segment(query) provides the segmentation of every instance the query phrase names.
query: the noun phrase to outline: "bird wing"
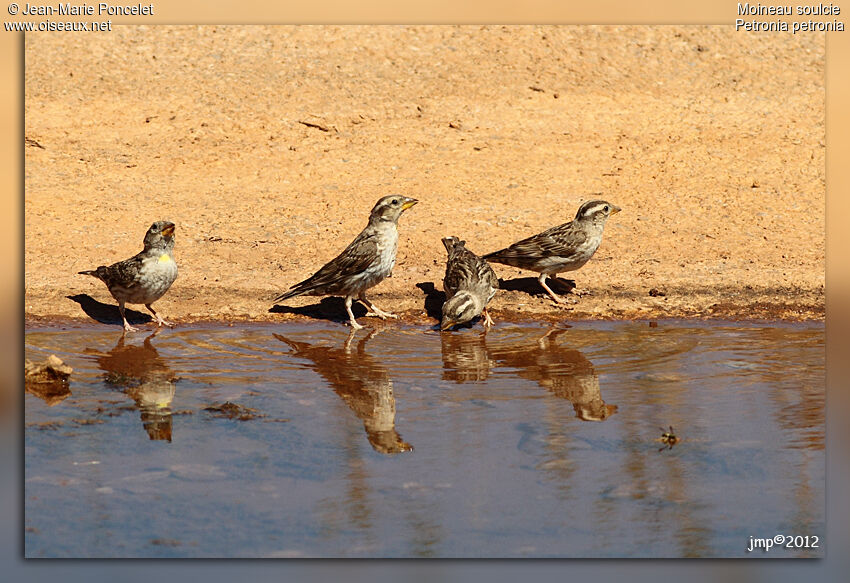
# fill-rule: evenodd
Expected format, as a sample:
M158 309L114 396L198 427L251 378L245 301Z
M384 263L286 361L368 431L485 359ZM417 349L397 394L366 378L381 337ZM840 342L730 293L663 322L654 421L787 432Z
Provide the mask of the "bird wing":
M486 260L481 259L481 264L480 269L484 272L486 280L494 291L500 288L499 280L497 275L490 265Z
M277 297L274 301L278 301L324 288L332 288L349 278L363 272L379 258L376 233L363 231L335 258L325 265L309 278L292 286L289 291Z
M496 261L507 259L529 257L543 258L557 256L569 256L573 250L581 246L587 239L587 234L581 230L570 228L573 223L568 223L551 228L515 243L505 249L489 254L484 258Z
M443 284L448 299L454 295L461 287L469 287L478 282L485 282L495 289L499 287L497 276L487 261L465 248L463 242L458 242L450 248L447 244L449 254Z
M95 270L79 272L82 274L90 275L99 279L105 283L109 289L118 286L127 290L131 290L140 284L139 280L144 256L142 252L126 260L120 261L109 266L100 266Z
M451 298L460 288L464 281L469 281L473 276L472 266L465 260L466 258L455 253L447 261L443 284L447 299Z
M496 292L500 287L498 278L495 272L487 261L479 257L477 266L479 279L486 284L489 289L487 292L487 298L484 304L486 305L494 297Z

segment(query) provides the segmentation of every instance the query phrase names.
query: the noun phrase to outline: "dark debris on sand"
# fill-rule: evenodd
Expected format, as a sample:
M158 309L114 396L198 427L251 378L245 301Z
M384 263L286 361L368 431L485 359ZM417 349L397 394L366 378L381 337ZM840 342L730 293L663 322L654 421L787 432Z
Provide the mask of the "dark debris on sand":
M228 401L220 405L212 405L204 408L204 412L205 410L218 417L243 421L251 420L256 418L265 417L265 415L259 413L254 409L248 408Z

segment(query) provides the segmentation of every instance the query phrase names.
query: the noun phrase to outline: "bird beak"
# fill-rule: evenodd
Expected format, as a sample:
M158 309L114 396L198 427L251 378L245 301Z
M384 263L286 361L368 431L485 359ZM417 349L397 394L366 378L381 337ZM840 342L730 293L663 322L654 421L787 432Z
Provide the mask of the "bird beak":
M175 229L175 225L173 223L169 223L161 232L163 236L169 237L173 235Z
M441 331L445 331L451 329L455 324L454 320L449 319L445 319L441 322L440 329Z
M613 205L611 205L611 209L610 214L612 215L617 213L621 211L621 208L617 206Z
M408 198L402 205L402 210L406 210L418 203L418 199Z

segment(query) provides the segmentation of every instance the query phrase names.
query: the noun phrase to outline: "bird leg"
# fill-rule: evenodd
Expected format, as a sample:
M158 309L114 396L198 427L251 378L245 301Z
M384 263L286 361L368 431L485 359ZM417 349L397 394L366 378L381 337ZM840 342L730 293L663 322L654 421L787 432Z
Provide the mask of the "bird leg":
M551 298L556 302L561 304L574 303L574 300L571 302L555 294L549 287L546 283L547 274L541 273L538 279L541 285Z
M570 286L569 294L570 293L575 296L579 297L583 297L586 295L591 295L590 290L577 288L576 284L574 280L567 279L563 279L552 275L552 279L556 279L564 285Z
M119 311L121 315L123 322L124 332L131 332L138 331L138 329L130 325L126 318L125 313L125 309L124 302L119 302Z
M576 284L574 280L561 278L556 275L549 275L550 281L557 281L560 286L564 286L568 288L566 293L568 293L572 296L583 297L592 293L590 290L577 288ZM577 303L573 297L567 300L571 303Z
M385 320L388 318L398 319L398 315L388 312L386 312L380 309L369 300L365 296L364 294L360 294L358 298L370 311L366 315L367 317L371 316L375 316Z
M175 325L165 320L159 315L156 313L151 304L145 304L146 308L153 314L156 319L158 327L165 325L169 327L173 327Z
M486 307L482 310L482 314L484 318L483 324L487 329L495 323L489 314Z
M353 296L345 296L345 305L347 312L349 316L349 320L350 324L353 329L361 329L364 327L357 323L354 317L352 310L352 306Z

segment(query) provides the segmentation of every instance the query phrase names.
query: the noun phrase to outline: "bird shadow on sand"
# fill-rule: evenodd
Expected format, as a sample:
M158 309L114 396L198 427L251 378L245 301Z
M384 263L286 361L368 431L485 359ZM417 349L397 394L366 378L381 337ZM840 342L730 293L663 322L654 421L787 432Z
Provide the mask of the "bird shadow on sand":
M540 284L537 277L522 277L509 280L499 279L499 285L501 290L510 291L521 291L533 296L548 296ZM548 277L547 284L556 294L568 294L577 287L573 280Z
M105 304L96 300L87 294L80 294L65 297L78 303L86 315L99 322L105 324L112 324L123 326L123 322L117 304ZM131 325L150 323L153 319L150 315L125 307L125 313L127 320Z
M445 291L437 290L433 282L421 282L414 285L425 293L425 297L424 308L429 317L436 319L439 323L442 317L442 306L445 301Z
M277 304L269 309L269 313L283 313L296 314L319 320L325 320L335 322L347 322L348 318L343 297L325 297L318 303L305 306L295 307ZM352 310L356 319L364 316L367 312L366 308L356 300L352 305Z

